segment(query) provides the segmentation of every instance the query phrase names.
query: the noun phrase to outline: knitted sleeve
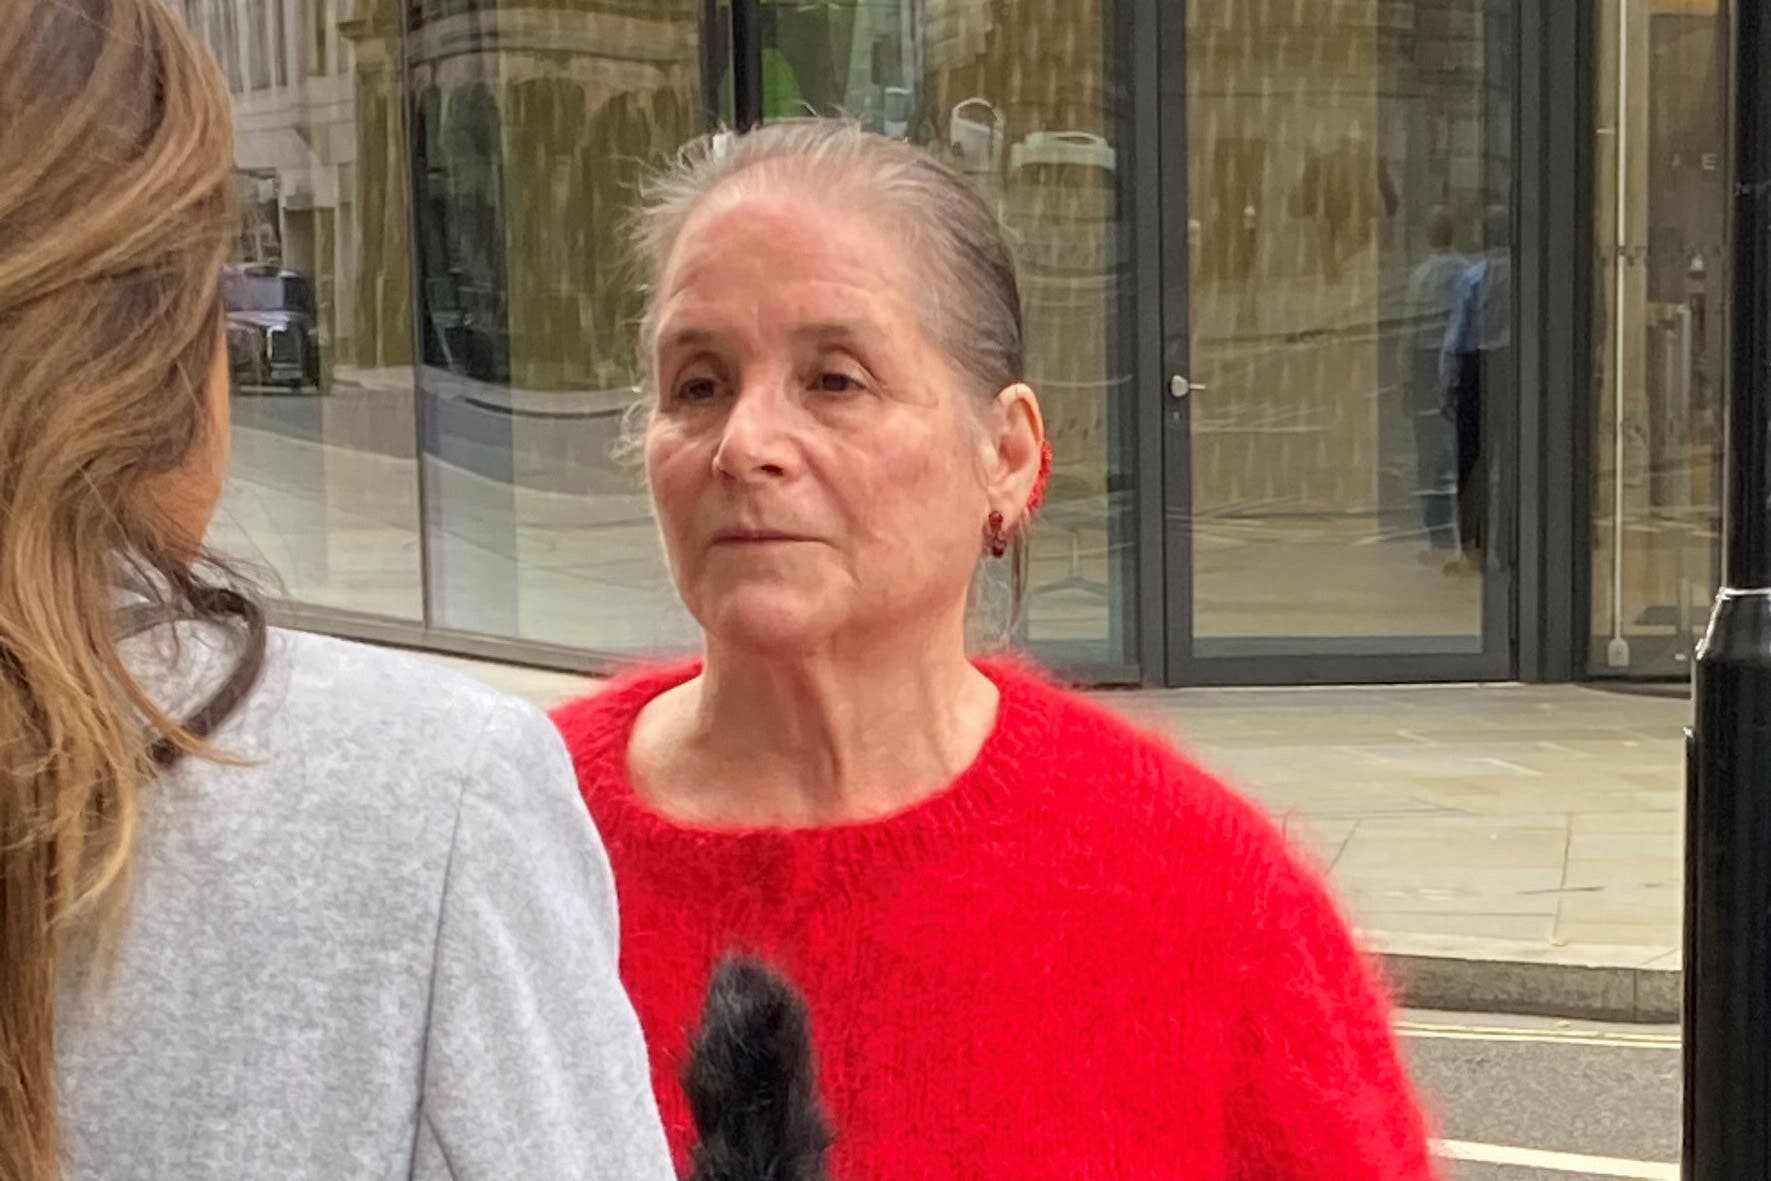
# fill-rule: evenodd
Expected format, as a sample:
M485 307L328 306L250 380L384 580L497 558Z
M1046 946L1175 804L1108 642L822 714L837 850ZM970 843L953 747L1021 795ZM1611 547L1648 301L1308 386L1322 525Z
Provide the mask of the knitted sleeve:
M1247 926L1241 994L1244 1004L1236 1036L1239 1044L1229 1110L1231 1178L1242 1181L1423 1181L1434 1176L1424 1120L1400 1061L1390 1028L1387 1001L1322 883L1287 852L1275 833L1255 917Z

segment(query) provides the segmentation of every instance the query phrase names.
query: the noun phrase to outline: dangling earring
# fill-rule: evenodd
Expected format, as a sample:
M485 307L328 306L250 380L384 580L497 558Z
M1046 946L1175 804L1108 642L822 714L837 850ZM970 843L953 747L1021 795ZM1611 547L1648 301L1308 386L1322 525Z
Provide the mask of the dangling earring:
M1053 452L1049 441L1043 441L1041 447L1040 467L1033 487L1030 493L1021 527L1027 529L1044 500L1053 465ZM1000 559L1007 554L1010 544L1010 537L1003 513L998 510L991 510L987 516L985 534L987 549L992 557Z
M1003 515L1000 511L993 510L987 515L986 532L986 541L988 550L993 558L1002 558L1009 548L1009 540Z

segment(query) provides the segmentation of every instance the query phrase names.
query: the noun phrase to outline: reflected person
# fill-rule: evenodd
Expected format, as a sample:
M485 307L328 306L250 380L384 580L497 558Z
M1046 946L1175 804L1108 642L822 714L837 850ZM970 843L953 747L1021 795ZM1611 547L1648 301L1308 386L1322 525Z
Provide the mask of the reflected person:
M1406 294L1407 318L1401 344L1400 367L1406 384L1403 406L1415 444L1415 493L1418 498L1430 555L1443 561L1456 547L1451 504L1455 482L1454 439L1444 416L1440 368L1443 343L1456 302L1459 283L1471 260L1454 248L1455 223L1444 206L1434 206L1425 223L1428 255L1410 272Z
M225 81L169 4L159 0L10 0L0 13L0 421L0 1175L11 1181L394 1177L453 1181L555 1178L662 1181L670 1175L638 1024L618 980L613 882L557 734L538 712L422 659L269 628L253 596L202 550L221 490L231 419L221 283L235 219L234 135Z
M1484 447L1488 417L1503 400L1511 379L1511 268L1510 217L1505 206L1493 205L1486 210L1481 227L1484 252L1461 276L1441 353L1440 380L1444 396L1444 413L1454 427L1458 530L1461 555L1445 567L1448 574L1479 575L1482 571L1488 527L1488 466Z
M556 714L610 852L623 905L623 971L654 1055L654 1083L677 1152L693 1137L677 1084L704 981L724 951L753 951L781 967L807 994L835 1138L831 1174L849 1181L952 1175L1038 1180L1095 1175L1318 1181L1431 1176L1423 1123L1393 1045L1380 988L1319 879L1256 810L1174 751L1014 658L974 658L967 648L968 608L981 565L999 579L1033 523L1049 461L1038 399L1028 383L1022 313L1012 256L993 213L945 160L844 123L819 120L699 144L647 190L638 243L651 289L642 328L648 402L640 448L675 587L704 632L704 657L638 670Z

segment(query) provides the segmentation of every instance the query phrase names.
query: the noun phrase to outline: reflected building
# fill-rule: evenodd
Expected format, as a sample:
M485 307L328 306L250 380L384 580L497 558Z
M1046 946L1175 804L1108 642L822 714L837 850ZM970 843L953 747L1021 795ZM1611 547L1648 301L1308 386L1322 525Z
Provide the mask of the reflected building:
M619 232L641 170L687 142L701 127L697 5L692 0L655 0L594 6L413 4L409 43L419 177L420 268L424 283L421 329L425 363L490 383L540 390L623 390L633 383L631 325L637 310Z
M355 635L590 668L695 642L670 590L642 488L617 453L635 396L638 295L621 231L641 175L732 109L735 83L774 121L843 114L946 155L999 213L1019 256L1029 359L1058 457L1016 642L1084 679L1178 684L1660 676L1681 672L1715 578L1715 471L1726 250L1720 129L1726 71L1719 0L1590 0L1554 9L1513 0L537 0L182 0L237 93L242 274L289 276L284 306L237 308L236 463L216 541L262 564L294 621ZM1437 368L1467 270L1485 262L1517 289L1471 420ZM755 64L731 59L735 6L762 35ZM318 363L291 361L305 331ZM1492 242L1497 209L1517 231Z
M185 0L185 12L213 48L237 95L237 159L245 218L239 261L283 266L311 278L330 381L361 382L363 372L411 365L411 352L409 257L410 224L397 51L398 5L359 0Z
M258 396L237 398L235 476L219 527L220 540L266 565L296 610L377 632L380 619L415 621L429 634L603 650L683 642L684 621L655 609L664 575L634 477L611 458L622 414L633 401L635 292L618 233L640 171L689 139L702 126L699 6L690 0L587 4L358 0L187 0L186 13L214 49L238 97L237 157L246 216L240 260L307 275L316 297L325 397L304 402Z

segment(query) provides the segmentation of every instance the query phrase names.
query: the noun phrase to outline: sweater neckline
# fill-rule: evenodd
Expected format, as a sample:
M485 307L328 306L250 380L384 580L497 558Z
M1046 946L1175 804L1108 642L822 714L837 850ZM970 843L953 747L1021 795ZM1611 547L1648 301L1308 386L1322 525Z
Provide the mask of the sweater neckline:
M658 855L644 859L653 866L672 866L671 873L705 873L728 881L734 873L761 890L780 885L776 875L870 874L892 863L912 862L990 831L1006 819L1025 784L1029 730L1036 728L1035 676L1004 660L977 660L974 665L997 686L999 696L994 724L971 763L949 782L900 811L880 817L807 828L714 826L676 820L656 810L638 795L629 766L628 751L639 714L657 696L699 675L703 664L697 659L626 674L605 690L610 711L588 762L600 771L598 783L585 785L611 841L642 843Z

